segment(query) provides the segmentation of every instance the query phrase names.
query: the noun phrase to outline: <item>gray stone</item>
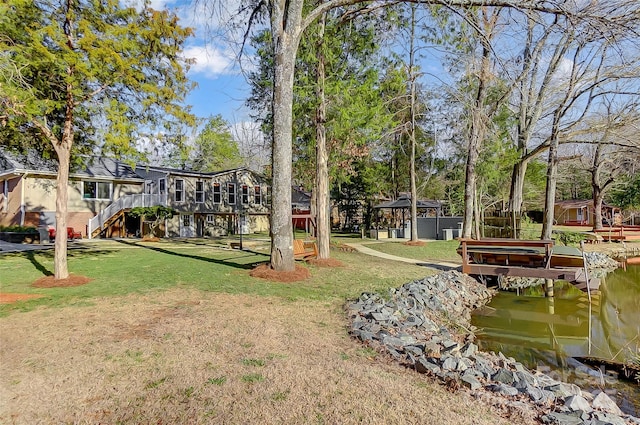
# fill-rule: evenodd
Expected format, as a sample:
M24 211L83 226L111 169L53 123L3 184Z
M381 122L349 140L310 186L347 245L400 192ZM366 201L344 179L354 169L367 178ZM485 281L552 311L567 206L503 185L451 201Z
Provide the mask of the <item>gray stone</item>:
M473 362L467 358L463 357L463 358L458 359L458 363L457 368L458 371L465 371L473 366Z
M411 354L415 356L421 356L423 353L423 346L417 345L405 345L404 349L406 353Z
M518 395L518 391L519 390L514 387L504 384L500 383L502 384L491 384L487 386L487 389L493 392L499 393L499 394L507 396L514 396Z
M542 419L543 424L556 425L581 425L584 421L579 417L569 414L554 412L549 413L549 414L542 416L541 421Z
M482 387L482 385L479 380L472 376L462 375L461 380L466 386L472 390L474 390L478 389Z
M534 375L529 372L525 370L517 370L514 375L518 378L518 382L523 382L530 385L537 385L537 380Z
M614 414L603 412L594 412L593 417L599 421L603 424L610 425L626 425L626 421L619 416Z
M361 340L365 342L373 340L375 336L373 333L363 330L357 329L353 331L352 330L352 334Z
M599 392L601 393L597 394L592 403L593 408L602 410L619 416L623 414L615 402L604 392Z
M477 353L478 349L477 345L476 345L472 343L467 343L461 348L460 352L463 357L469 357L474 355Z
M455 341L449 339L442 341L442 352L445 353L447 352L452 353L458 351L459 351L460 347L458 343Z
M415 367L417 372L422 373L429 373L438 374L442 372L440 366L428 360L421 356L415 363Z
M456 358L449 356L444 359L444 360L442 364L442 369L447 371L451 371L456 370L458 362Z
M555 396L560 397L567 397L573 395L581 395L581 389L575 385L571 384L563 383L560 382L552 385L548 385L543 387L545 390L553 392Z
M566 398L563 404L572 411L577 411L590 412L593 410L588 402L581 396L577 395L573 395Z
M514 376L512 372L504 368L500 368L491 378L494 381L510 385L514 383Z
M476 357L475 360L475 368L485 376L485 377L490 378L495 372L495 371L491 362L481 357Z

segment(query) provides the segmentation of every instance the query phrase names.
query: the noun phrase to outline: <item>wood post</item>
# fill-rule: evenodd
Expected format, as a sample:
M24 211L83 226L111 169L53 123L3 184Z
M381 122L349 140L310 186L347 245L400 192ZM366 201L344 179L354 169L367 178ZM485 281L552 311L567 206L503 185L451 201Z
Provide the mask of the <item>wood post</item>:
M548 297L554 297L554 280L552 279L545 279L545 286L544 284L545 290L545 296Z

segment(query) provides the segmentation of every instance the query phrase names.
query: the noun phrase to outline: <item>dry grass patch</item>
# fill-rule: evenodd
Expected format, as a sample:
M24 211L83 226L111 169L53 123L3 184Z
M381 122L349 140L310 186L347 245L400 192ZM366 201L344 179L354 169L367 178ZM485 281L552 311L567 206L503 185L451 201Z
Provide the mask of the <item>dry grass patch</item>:
M317 424L506 424L515 422L501 418L463 392L450 393L424 376L379 359L377 354L348 337L344 329L344 313L336 303L313 301L289 302L279 298L221 294L174 288L167 292L96 300L94 306L36 310L0 318L0 422L21 424L44 423L185 423L194 424L222 423Z

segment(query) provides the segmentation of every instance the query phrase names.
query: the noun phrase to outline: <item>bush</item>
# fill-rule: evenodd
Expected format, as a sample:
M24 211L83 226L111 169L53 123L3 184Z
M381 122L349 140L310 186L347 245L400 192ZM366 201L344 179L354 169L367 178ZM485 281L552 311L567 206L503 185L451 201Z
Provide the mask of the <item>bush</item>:
M32 226L22 226L16 225L14 226L0 226L0 232L5 232L26 233L38 233L38 229Z
M579 245L582 240L586 240L587 236L583 233L579 232L565 231L555 231L556 235L556 240L566 246L571 245Z

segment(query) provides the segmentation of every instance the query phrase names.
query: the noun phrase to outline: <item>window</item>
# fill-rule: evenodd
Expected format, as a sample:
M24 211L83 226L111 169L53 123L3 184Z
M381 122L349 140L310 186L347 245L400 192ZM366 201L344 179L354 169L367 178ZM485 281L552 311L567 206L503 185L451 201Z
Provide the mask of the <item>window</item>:
M166 179L164 178L162 178L158 180L159 192L159 194L165 194L166 192Z
M242 199L242 204L248 204L249 202L249 192L248 187L247 185L243 185L242 188L242 194L241 201Z
M221 187L220 183L214 183L213 186L213 203L216 204L220 204L222 199L221 188Z
M204 201L204 182L202 181L196 181L195 190L195 202L198 203L203 203Z
M209 214L206 216L206 220L207 224L214 224L215 222L215 215L211 214Z
M228 203L233 206L236 202L236 195L235 190L236 192L236 187L235 183L228 183L227 189L228 193Z
M85 181L83 183L83 199L92 199L107 200L111 199L111 182Z
M260 186L255 186L254 189L254 203L258 205L261 205L262 203L262 199L261 190Z
M175 202L184 202L184 180L180 179L176 179L175 182L175 189L174 198Z

